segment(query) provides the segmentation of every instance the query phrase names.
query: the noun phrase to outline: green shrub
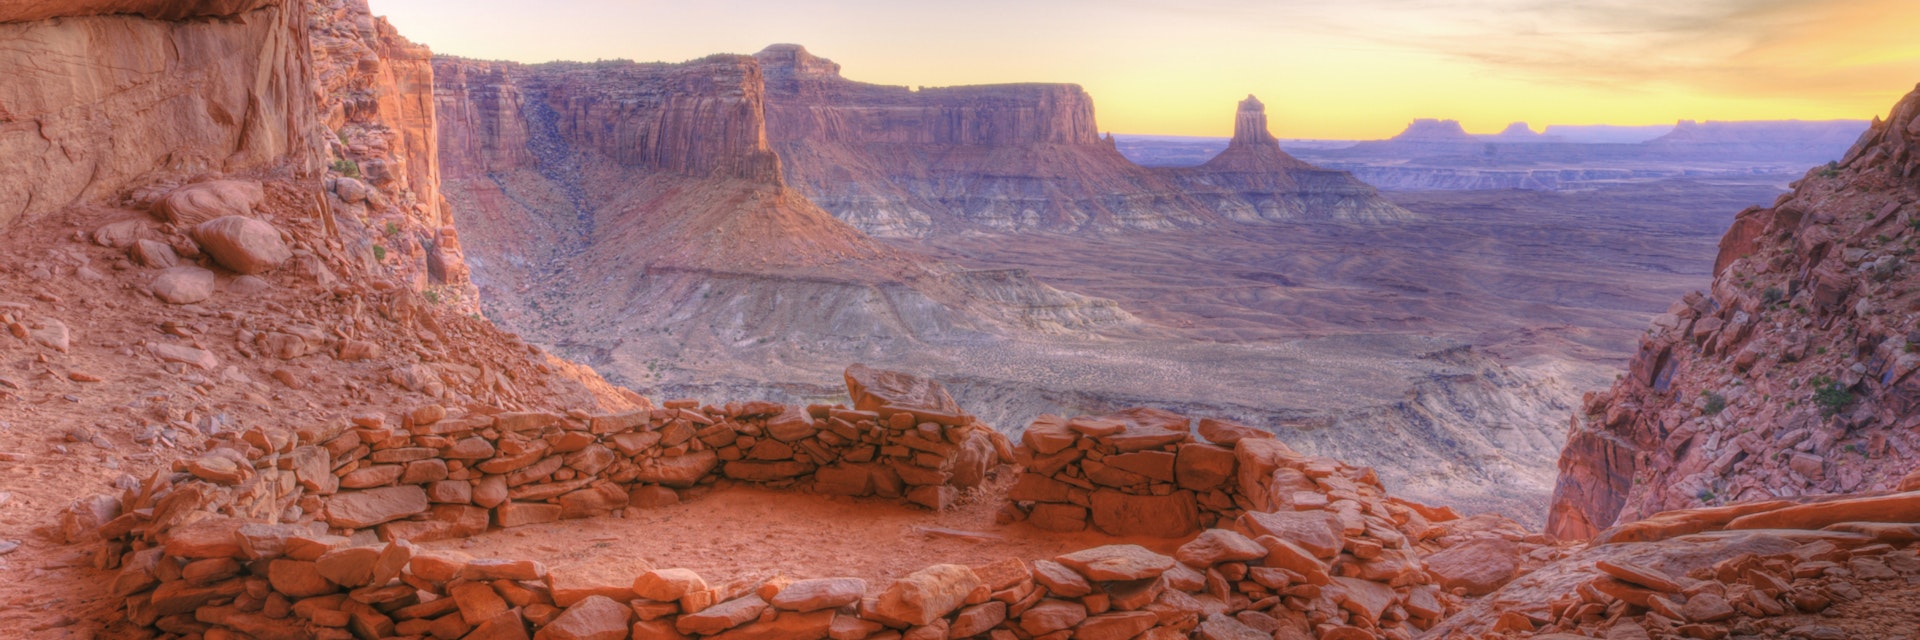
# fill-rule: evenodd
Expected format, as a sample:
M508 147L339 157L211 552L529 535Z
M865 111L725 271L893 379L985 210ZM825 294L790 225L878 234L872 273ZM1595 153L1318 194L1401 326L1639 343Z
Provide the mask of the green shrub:
M355 178L360 177L360 167L352 160L343 158L334 161L331 166L333 171L346 177Z
M387 251L385 247L380 245L373 245L372 250L374 256L377 262L384 262Z
M1814 402L1822 408L1822 414L1829 417L1837 414L1843 410L1855 400L1854 394L1843 385L1827 376L1817 376L1810 381L1815 390Z
M1721 412L1726 408L1727 402L1725 396L1719 393L1712 391L1703 391L1702 394L1707 399L1703 409L1704 415L1715 415Z

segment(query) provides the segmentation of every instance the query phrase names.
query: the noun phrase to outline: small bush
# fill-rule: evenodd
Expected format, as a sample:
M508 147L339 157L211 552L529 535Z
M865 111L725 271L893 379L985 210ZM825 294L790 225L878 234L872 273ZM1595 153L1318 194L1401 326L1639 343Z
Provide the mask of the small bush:
M1785 298L1785 292L1779 287L1769 287L1764 290L1761 297L1763 304L1771 305L1779 302Z
M384 262L387 251L385 247L380 245L373 245L372 250L373 254L377 262Z
M332 163L331 167L333 171L349 178L356 178L360 177L360 167L352 160L343 158L337 160Z
M1727 401L1724 395L1713 391L1703 391L1703 396L1707 399L1703 409L1704 415L1715 415L1723 411L1727 405Z
M428 302L435 304L440 303L441 299L438 291L433 289L427 289L422 293Z
M1821 407L1823 416L1833 416L1838 414L1855 400L1854 394L1843 385L1827 376L1817 376L1810 381L1815 389L1814 402Z
M1832 178L1837 176L1839 172L1837 162L1830 162L1820 169L1818 176L1819 175L1824 178Z
M394 236L400 234L400 227L394 221L389 221L385 223L384 231L387 236Z

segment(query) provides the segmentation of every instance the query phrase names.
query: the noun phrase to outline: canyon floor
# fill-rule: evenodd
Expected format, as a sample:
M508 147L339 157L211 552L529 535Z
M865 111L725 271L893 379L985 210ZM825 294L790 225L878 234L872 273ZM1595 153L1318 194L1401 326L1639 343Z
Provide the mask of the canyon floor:
M1140 323L1099 333L1013 339L982 335L895 348L878 344L778 339L730 345L681 328L650 334L615 334L558 344L557 349L646 394L667 397L763 397L780 402L830 400L838 393L838 370L854 360L924 373L947 382L962 403L1005 432L1016 432L1040 413L1096 413L1144 403L1197 415L1219 415L1266 427L1301 449L1378 467L1397 493L1476 511L1496 511L1538 525L1567 420L1581 393L1606 386L1624 365L1648 319L1683 293L1706 286L1717 239L1737 210L1773 201L1788 177L1629 182L1590 190L1393 192L1389 197L1421 218L1396 225L1305 224L1105 233L972 234L886 240L894 246L977 271L1022 270L1039 281L1070 292L1114 301ZM821 328L783 327L784 335L830 334Z

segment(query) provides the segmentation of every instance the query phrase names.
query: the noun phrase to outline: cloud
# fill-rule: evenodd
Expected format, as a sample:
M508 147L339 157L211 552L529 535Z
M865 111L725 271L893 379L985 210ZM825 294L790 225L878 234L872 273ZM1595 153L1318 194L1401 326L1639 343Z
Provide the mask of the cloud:
M1441 0L1372 0L1368 3L1388 13L1390 29L1374 33L1399 34L1405 44L1539 79L1631 91L1654 84L1677 85L1713 93L1769 98L1817 96L1838 101L1878 95L1920 73L1920 55L1909 34L1920 25L1920 6L1905 0L1706 0L1695 2L1664 0L1592 0L1568 2L1545 0L1503 0L1473 3Z
M1671 85L1710 94L1760 98L1804 98L1813 94L1830 101L1884 99L1886 92L1920 77L1920 16L1920 4L1909 0L1347 0L1336 4L1314 0L1195 0L1176 5L1152 0L1122 0L1126 7L1261 24L1276 33L1313 33L1461 59L1535 82L1580 85L1633 93Z

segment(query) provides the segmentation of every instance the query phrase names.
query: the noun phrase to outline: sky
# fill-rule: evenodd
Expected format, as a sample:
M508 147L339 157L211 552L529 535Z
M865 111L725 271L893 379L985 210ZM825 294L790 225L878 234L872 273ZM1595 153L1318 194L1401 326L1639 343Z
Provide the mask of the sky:
M928 86L1017 82L1060 82L1080 84L1094 96L1099 127L1120 134L1230 136L1236 101L1251 93L1266 102L1272 133L1283 138L1371 139L1391 136L1416 117L1458 118L1471 133L1495 133L1510 123L1651 125L1679 120L1864 119L1884 114L1920 77L1920 2L1910 0L697 0L369 0L405 36L445 54L521 62L610 59L681 62L714 53L752 53L773 43L797 43L840 64L849 79L882 84Z

